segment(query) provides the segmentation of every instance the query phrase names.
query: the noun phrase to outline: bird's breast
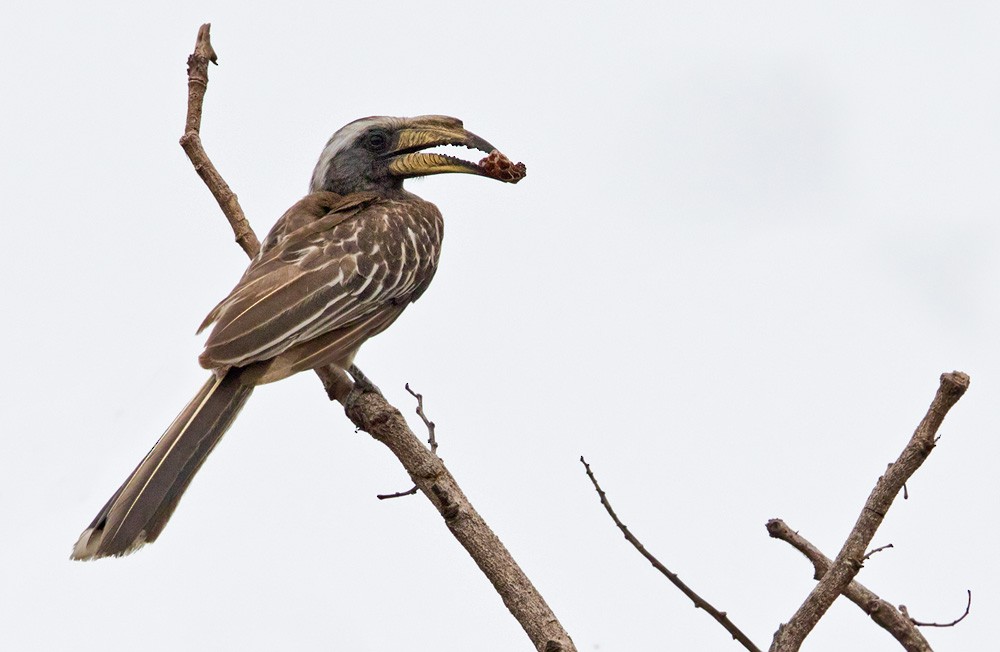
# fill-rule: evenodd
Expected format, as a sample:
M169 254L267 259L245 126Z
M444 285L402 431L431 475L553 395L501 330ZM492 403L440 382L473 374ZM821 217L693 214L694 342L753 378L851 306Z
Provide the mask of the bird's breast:
M415 198L404 200L384 200L364 212L358 233L358 243L362 253L359 257L359 268L365 267L364 274L379 277L384 288L392 288L393 302L400 303L414 300L425 290L436 270L440 254L443 231L443 220L438 208L429 202Z

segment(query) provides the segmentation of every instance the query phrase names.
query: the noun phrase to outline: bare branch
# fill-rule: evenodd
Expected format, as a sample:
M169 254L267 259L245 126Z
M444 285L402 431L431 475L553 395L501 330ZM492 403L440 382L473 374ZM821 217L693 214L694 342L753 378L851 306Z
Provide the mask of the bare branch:
M855 580L844 589L844 595L864 611L876 623L888 632L909 652L932 652L932 648L905 613L899 611L892 605ZM780 519L773 519L767 523L767 531L771 537L784 541L802 553L814 565L814 579L820 580L828 571L832 562L824 554L798 533L794 531Z
M417 486L431 501L444 517L446 525L491 582L508 608L540 652L576 652L574 644L549 607L497 537L474 509L440 459L425 447L407 425L401 414L378 393L367 391L344 410L354 424L388 447L397 457ZM208 81L208 62L217 60L209 39L209 24L200 28L194 52L189 58L189 101L186 130L181 143L202 179L212 192L233 229L238 243L251 258L256 255L260 245L244 215L235 195L211 163L202 146L199 134L203 101ZM344 371L330 366L316 370L330 399L344 403L353 385Z
M899 457L878 480L855 525L830 568L789 621L778 629L772 643L771 652L796 652L805 638L839 595L845 590L861 568L864 554L893 501L909 478L920 466L934 448L936 433L947 413L968 389L970 378L962 372L941 374L939 388L928 411Z
M616 525L623 533L625 537L636 549L643 556L687 597L693 601L695 607L703 609L730 633L734 639L741 643L749 652L760 652L759 648L729 619L726 613L718 610L696 593L667 568L654 556L641 543L620 520L610 504L605 493L599 484L588 463L582 455L580 461L584 466L587 474L595 488L602 504Z
M899 605L900 612L910 620L914 625L922 627L953 627L965 619L969 614L971 606L971 590L967 590L967 605L962 616L948 623L943 623L924 622L918 621L909 616L907 609L905 605Z
M249 257L253 258L258 252L260 245L244 214L236 196L210 160L201 143L200 130L203 104L208 82L208 62L217 63L217 58L210 41L210 24L203 24L199 30L194 51L188 59L188 109L184 134L179 142L199 175L212 193L233 229L237 242Z
M570 652L577 649L544 600L501 542L474 508L440 458L431 452L409 428L400 411L388 403L382 395L366 391L345 411L353 423L389 448L400 461L414 482L436 507L453 535L466 550L490 581L513 616L517 619L538 650Z

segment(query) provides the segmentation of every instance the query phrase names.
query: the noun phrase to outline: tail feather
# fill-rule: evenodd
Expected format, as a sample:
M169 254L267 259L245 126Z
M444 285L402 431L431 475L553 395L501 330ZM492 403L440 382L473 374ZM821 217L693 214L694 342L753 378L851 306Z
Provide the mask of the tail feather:
M253 385L240 383L240 369L233 369L221 378L213 375L178 416L124 483L101 510L76 543L71 558L79 560L125 555L156 539L166 524L193 477L229 427L252 392Z

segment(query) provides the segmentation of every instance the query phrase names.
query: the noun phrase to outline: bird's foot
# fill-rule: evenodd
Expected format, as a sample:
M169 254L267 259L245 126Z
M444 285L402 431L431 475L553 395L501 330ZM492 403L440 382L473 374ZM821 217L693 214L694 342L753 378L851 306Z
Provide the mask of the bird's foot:
M346 395L343 401L344 410L349 414L351 409L355 406L356 403L365 392L356 386L354 386Z
M354 380L354 387L352 391L357 391L360 393L371 392L383 396L381 391L356 365L352 365L348 370L348 372Z

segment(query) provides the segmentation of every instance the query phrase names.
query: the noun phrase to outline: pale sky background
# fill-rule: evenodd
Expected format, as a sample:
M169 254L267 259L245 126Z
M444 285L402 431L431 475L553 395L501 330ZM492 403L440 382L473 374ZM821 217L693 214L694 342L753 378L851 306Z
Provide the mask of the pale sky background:
M260 389L198 476L160 540L128 558L81 564L67 560L77 536L207 376L196 363L202 340L193 330L239 277L247 261L179 146L186 100L185 64L199 24L210 20L221 66L211 70L203 139L260 235L305 191L315 161L331 132L361 115L449 113L529 168L518 187L452 174L407 185L442 208L447 228L441 267L429 292L388 331L363 347L356 361L409 416L413 407L404 382L424 393L450 470L547 599L582 651L741 649L630 548L602 510L577 458L586 454L622 518L658 557L765 647L813 586L811 566L786 544L767 538L764 522L779 516L832 556L837 552L881 471L897 456L932 399L941 371L969 372L973 385L943 425L940 444L894 506L873 544L896 546L868 561L858 580L920 619L947 621L959 616L972 589L972 614L959 628L924 631L936 649L971 651L995 646L1000 587L997 464L1000 453L1000 74L1000 5L994 2L754 3L289 2L263 10L250 3L33 3L0 7L0 184L3 200L4 367L0 421L0 650L163 650L529 650L529 641L424 497L378 502L374 494L408 488L407 477L388 451L352 426L309 373ZM841 599L806 642L806 651L895 650L898 645L852 604Z

